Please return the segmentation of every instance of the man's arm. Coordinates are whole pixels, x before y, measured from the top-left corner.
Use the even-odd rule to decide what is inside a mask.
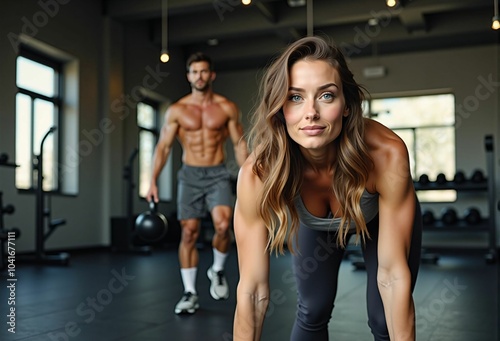
[[[150,187],[146,196],[146,200],[157,202],[159,201],[158,194],[157,181],[166,162],[171,151],[171,149],[178,131],[178,123],[175,117],[175,104],[167,110],[165,117],[165,121],[161,129],[159,139],[153,154],[153,166]]]
[[[248,156],[248,151],[247,144],[244,138],[244,132],[240,120],[241,113],[235,104],[233,102],[230,118],[228,124],[228,129],[231,140],[233,144],[235,156],[237,162],[240,167],[242,166]]]

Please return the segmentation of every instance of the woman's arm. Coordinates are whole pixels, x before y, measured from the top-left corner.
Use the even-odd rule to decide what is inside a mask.
[[[266,249],[267,241],[267,230],[258,212],[258,197],[262,184],[260,180],[252,171],[253,157],[249,157],[240,170],[237,188],[237,201],[235,206],[234,223],[234,228],[237,246],[240,277],[237,289],[237,302],[234,320],[234,327],[233,336],[235,341],[249,340],[254,341],[260,340],[261,333],[265,315],[269,302],[269,254]]]
[[[408,257],[410,248],[413,224],[415,213],[415,194],[409,166],[407,150],[403,142],[397,138],[392,138],[387,141],[388,148],[382,153],[383,157],[376,161],[375,170],[377,178],[376,185],[379,196],[379,216],[378,269],[377,277],[379,291],[382,298],[390,339],[394,341],[409,340],[415,340],[415,312],[411,290],[411,275],[408,263]]]

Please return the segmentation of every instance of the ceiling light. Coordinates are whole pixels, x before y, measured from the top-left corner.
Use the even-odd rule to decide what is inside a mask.
[[[168,31],[167,33],[168,26],[167,22],[168,18],[168,10],[167,12],[168,7],[167,0],[162,0],[162,30],[161,34],[162,42],[162,47],[160,55],[160,58],[161,62],[165,63],[169,61],[169,56],[167,46]]]
[[[211,46],[217,46],[219,42],[218,39],[214,38],[210,39],[208,39],[207,42],[208,45]]]
[[[500,20],[499,16],[494,16],[492,20],[492,29],[496,30],[500,29]]]
[[[243,0],[241,1],[243,5],[247,5],[251,4],[251,0]]]
[[[498,5],[498,0],[494,0],[494,15],[492,19],[492,29],[496,30],[500,29],[500,21]]]
[[[289,6],[292,7],[298,7],[305,6],[306,4],[306,0],[287,0]]]
[[[160,58],[161,62],[165,63],[169,61],[170,58],[167,50],[166,49],[162,49],[161,51]]]
[[[395,7],[397,5],[398,1],[396,0],[386,0],[386,5],[389,7]]]

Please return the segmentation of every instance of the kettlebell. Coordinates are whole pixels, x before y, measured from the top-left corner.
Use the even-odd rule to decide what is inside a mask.
[[[138,237],[143,241],[148,243],[157,242],[161,240],[165,236],[168,231],[168,222],[165,216],[157,211],[157,204],[152,200],[149,204],[149,210],[140,214],[136,219],[135,224],[135,231]]]

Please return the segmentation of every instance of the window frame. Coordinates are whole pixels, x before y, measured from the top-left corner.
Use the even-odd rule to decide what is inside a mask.
[[[455,142],[454,143],[455,152],[453,169],[455,169],[455,174],[458,170],[456,160],[456,114],[453,118],[453,123],[447,124],[441,123],[433,125],[407,126],[400,126],[387,127],[396,133],[399,131],[411,131],[413,138],[413,144],[411,152],[413,155],[413,164],[411,170],[414,182],[418,182],[419,178],[421,174],[417,174],[418,164],[419,161],[417,157],[418,146],[417,137],[417,131],[421,129],[429,129],[449,128],[453,130],[454,138]],[[453,96],[453,103],[456,103],[455,95],[451,89],[446,89],[438,91],[423,91],[416,93],[397,93],[379,94],[375,96],[368,96],[365,100],[364,116],[376,120],[377,114],[373,113],[372,102],[377,100],[381,100],[401,98],[422,97],[445,95],[449,95]],[[449,190],[440,190],[436,191],[429,191],[425,193],[425,198],[420,198],[420,202],[433,203],[446,203],[455,202],[458,196],[455,190],[453,201],[452,200],[425,199],[429,196],[432,197],[434,192],[445,191],[451,191]],[[455,107],[453,107],[453,114],[457,113]]]
[[[30,136],[30,153],[31,157],[30,168],[30,175],[31,183],[29,188],[15,188],[20,192],[32,192],[36,191],[36,182],[34,162],[36,157],[34,151],[34,125],[35,111],[34,104],[37,99],[52,103],[57,113],[55,123],[58,129],[58,133],[54,137],[54,148],[57,158],[53,161],[56,163],[57,171],[54,181],[55,187],[46,191],[47,193],[60,194],[64,191],[62,190],[61,171],[60,167],[61,163],[61,136],[62,118],[64,115],[64,82],[63,71],[64,63],[48,56],[24,44],[20,44],[16,60],[17,64],[17,58],[22,57],[43,65],[52,68],[57,76],[56,85],[56,90],[53,98],[18,86],[16,77],[16,94],[22,94],[30,97],[31,101],[30,113],[31,117]],[[16,107],[16,117],[17,115],[17,105]]]

